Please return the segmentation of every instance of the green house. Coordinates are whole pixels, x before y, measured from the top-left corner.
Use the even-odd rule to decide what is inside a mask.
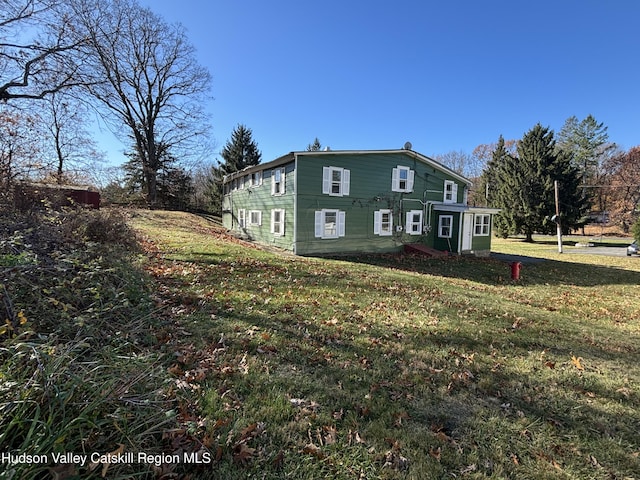
[[[499,210],[467,207],[467,194],[471,184],[469,180],[432,159],[409,149],[400,150],[291,152],[270,162],[253,166],[225,177],[223,187],[223,224],[226,228],[260,244],[270,245],[289,250],[298,255],[329,255],[347,253],[378,253],[402,251],[409,244],[457,254],[488,254],[491,247],[493,217]]]

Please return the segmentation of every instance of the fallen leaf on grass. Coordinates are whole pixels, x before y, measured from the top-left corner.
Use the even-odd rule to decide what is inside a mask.
[[[582,359],[581,357],[577,357],[573,356],[572,355],[571,360],[573,364],[578,370],[583,371],[584,369],[584,368],[581,363]]]
[[[441,457],[441,447],[433,448],[435,447],[430,447],[429,452],[430,456],[434,458],[439,462]]]
[[[256,449],[249,447],[244,443],[238,443],[233,449],[233,458],[234,462],[245,465],[254,457]]]
[[[322,453],[321,448],[311,443],[308,443],[303,449],[303,453],[311,455],[321,459],[325,458],[325,455]]]

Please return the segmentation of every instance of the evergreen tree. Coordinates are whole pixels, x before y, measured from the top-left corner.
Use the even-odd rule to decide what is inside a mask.
[[[247,167],[259,164],[261,160],[261,153],[252,137],[252,130],[242,124],[238,124],[232,133],[231,138],[227,141],[221,153],[224,163],[219,163],[218,166],[212,166],[209,179],[209,191],[212,207],[214,211],[220,211],[222,207],[222,203],[223,191],[222,187],[224,176],[242,170]]]
[[[602,123],[598,123],[592,115],[588,115],[584,120],[578,121],[577,117],[573,116],[567,119],[564,125],[558,134],[557,147],[561,150],[566,151],[572,155],[572,160],[576,167],[580,169],[581,174],[585,182],[594,177],[599,163],[598,159],[610,145],[608,141],[607,127]]]
[[[235,127],[232,133],[230,140],[228,140],[221,153],[224,162],[221,166],[222,172],[225,175],[241,170],[247,167],[259,164],[261,160],[261,153],[252,137],[252,130],[244,125],[240,124]]]
[[[322,146],[318,138],[316,136],[312,144],[308,144],[306,148],[306,151],[320,151],[322,148]]]
[[[509,176],[501,177],[501,172],[508,172],[511,168],[508,162],[512,161],[513,157],[506,151],[504,137],[501,135],[483,173],[481,182],[484,186],[486,199],[486,203],[489,207],[500,208],[500,206],[511,203],[510,195],[511,189],[505,188],[504,183],[509,181]],[[494,227],[498,235],[504,238],[511,234],[516,232],[509,227],[514,223],[507,218],[507,212],[503,212],[502,215],[495,216],[495,223]]]
[[[608,141],[607,127],[602,123],[598,123],[592,115],[589,115],[580,122],[575,116],[568,118],[558,134],[557,148],[571,155],[573,163],[580,173],[583,192],[588,198],[590,209],[602,210],[605,203],[606,192],[601,189],[588,189],[586,185],[597,185],[601,183],[606,174],[603,166],[616,146]]]
[[[555,212],[554,180],[558,180],[560,187],[560,205],[562,224],[565,230],[578,227],[583,219],[587,206],[580,188],[580,172],[572,162],[570,154],[556,148],[556,142],[552,131],[537,124],[518,143],[516,156],[507,154],[499,142],[487,172],[496,184],[490,204],[502,209],[496,220],[496,230],[503,235],[516,234],[524,234],[527,241],[531,241],[534,233],[553,233],[555,225],[550,218]]]

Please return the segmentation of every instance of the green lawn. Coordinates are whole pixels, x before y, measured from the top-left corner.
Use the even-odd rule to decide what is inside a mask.
[[[165,433],[165,451],[200,448],[211,455],[211,462],[196,468],[182,464],[176,471],[191,471],[195,478],[395,479],[458,478],[516,478],[617,479],[640,478],[640,294],[640,258],[557,254],[553,237],[535,244],[495,239],[493,250],[546,258],[544,262],[523,265],[520,282],[511,281],[509,264],[491,259],[455,258],[432,260],[409,256],[364,256],[335,259],[302,258],[262,250],[226,237],[217,226],[185,213],[137,212],[130,223],[150,239],[145,269],[154,276],[156,301],[173,324],[156,336],[167,356],[168,391],[174,403],[177,427]]]

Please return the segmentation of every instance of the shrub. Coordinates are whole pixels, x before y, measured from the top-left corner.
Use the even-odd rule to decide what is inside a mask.
[[[640,217],[633,225],[631,229],[632,234],[635,240],[639,242],[640,242]]]

